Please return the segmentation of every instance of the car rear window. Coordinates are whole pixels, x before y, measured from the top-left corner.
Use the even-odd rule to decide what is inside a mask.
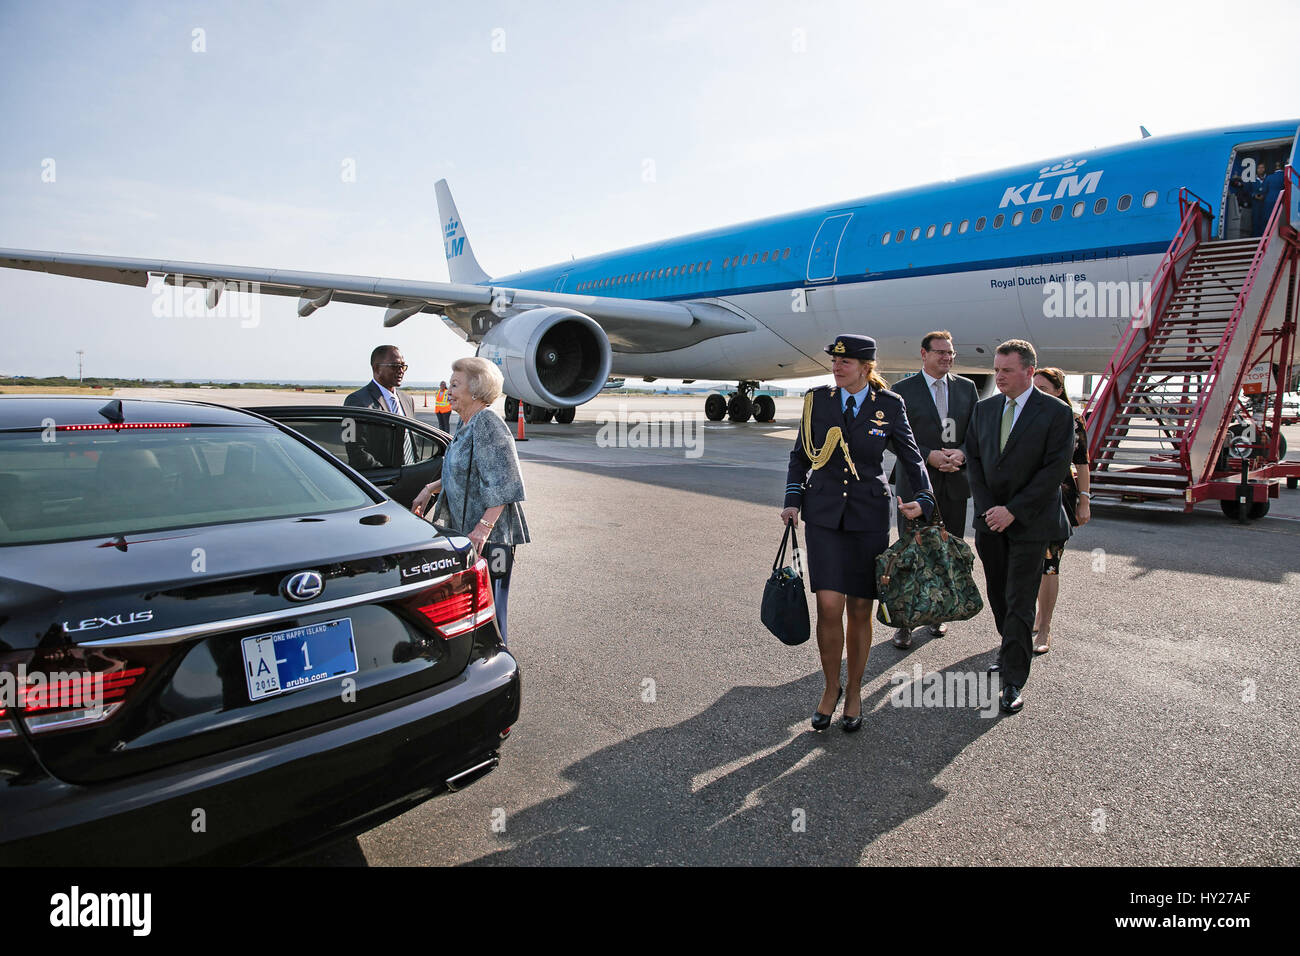
[[[0,434],[0,545],[30,543],[271,518],[292,517],[370,506],[374,501],[331,462],[299,441],[270,427],[201,427],[121,431],[47,431]]]

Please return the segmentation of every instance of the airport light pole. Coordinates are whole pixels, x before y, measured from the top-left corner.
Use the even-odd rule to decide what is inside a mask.
[[[79,388],[83,382],[83,362],[84,350],[77,350],[78,361]]]

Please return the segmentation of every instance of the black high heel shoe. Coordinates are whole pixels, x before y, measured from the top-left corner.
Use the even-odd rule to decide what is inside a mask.
[[[827,729],[830,725],[832,721],[834,711],[843,695],[842,685],[839,689],[835,703],[832,708],[832,714],[823,714],[819,711],[815,711],[811,723],[812,729],[819,731]]]
[[[857,731],[862,727],[863,718],[861,712],[856,716],[850,716],[846,714],[842,714],[841,719],[841,728],[846,733],[852,733]]]

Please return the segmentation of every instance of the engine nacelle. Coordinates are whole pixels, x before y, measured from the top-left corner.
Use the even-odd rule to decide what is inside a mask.
[[[544,307],[526,311],[497,323],[483,337],[477,354],[497,364],[503,373],[505,394],[534,405],[556,408],[578,406],[594,398],[603,388],[611,368],[612,351],[605,333],[591,317],[575,311],[557,307]]]

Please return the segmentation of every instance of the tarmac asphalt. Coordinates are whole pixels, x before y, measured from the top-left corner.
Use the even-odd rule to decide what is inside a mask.
[[[809,729],[822,684],[814,644],[785,648],[758,623],[759,599],[780,537],[779,506],[799,404],[787,398],[770,425],[699,424],[701,401],[600,398],[571,425],[530,426],[521,454],[533,542],[520,549],[510,596],[510,645],[524,672],[524,707],[495,772],[463,792],[434,798],[380,827],[302,859],[308,865],[779,865],[783,864],[1294,865],[1299,862],[1300,649],[1294,640],[1300,575],[1300,491],[1284,491],[1268,517],[1243,527],[1209,507],[1189,515],[1102,507],[1066,548],[1052,652],[1035,659],[1020,715],[987,717],[978,706],[898,688],[930,672],[981,677],[997,646],[989,611],[900,652],[877,623],[863,691],[865,723],[859,734]],[[690,422],[675,448],[611,447],[622,414],[625,445],[649,436],[631,430],[642,414]]]

